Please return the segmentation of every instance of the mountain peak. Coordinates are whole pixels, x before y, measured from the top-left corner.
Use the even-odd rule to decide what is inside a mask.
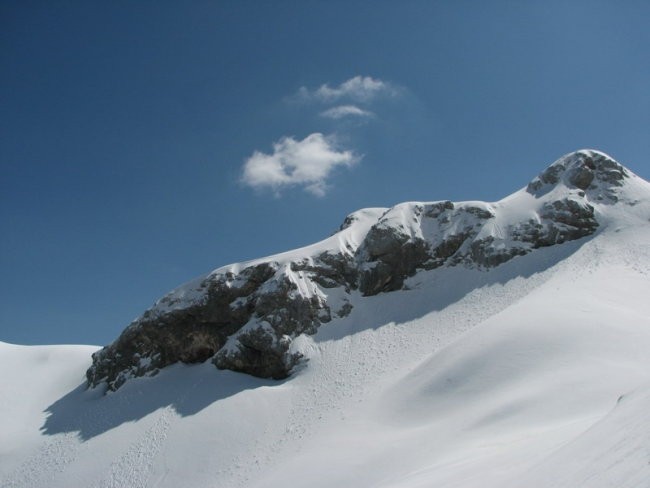
[[[630,176],[630,172],[623,166],[607,154],[593,149],[582,149],[562,156],[528,184],[527,191],[537,197],[544,195],[560,184],[570,189],[576,189],[587,192],[592,199],[612,203],[618,202],[617,188],[623,186],[624,180]]]

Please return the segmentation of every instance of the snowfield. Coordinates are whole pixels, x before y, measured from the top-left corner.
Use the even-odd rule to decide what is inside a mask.
[[[281,487],[486,488],[492,487],[649,488],[650,480],[650,185],[635,177],[625,186],[627,204],[604,204],[597,207],[600,228],[594,236],[538,250],[486,271],[459,266],[420,272],[407,280],[405,290],[365,297],[353,295],[353,313],[323,325],[315,336],[300,336],[292,345],[310,359],[285,381],[272,381],[216,369],[211,363],[169,366],[154,377],[131,379],[117,391],[104,395],[101,388],[86,390],[84,375],[95,346],[17,346],[0,342],[0,486],[8,488],[130,487],[259,488]]]

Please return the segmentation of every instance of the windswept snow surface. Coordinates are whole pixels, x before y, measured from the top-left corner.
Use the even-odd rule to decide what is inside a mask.
[[[215,369],[211,364],[170,366],[154,377],[133,379],[113,393],[85,389],[82,379],[94,347],[78,346],[23,347],[0,343],[0,486],[25,488],[114,487],[333,487],[346,486],[396,488],[435,487],[522,487],[647,488],[650,484],[650,211],[647,183],[634,179],[627,190],[635,205],[598,205],[600,227],[596,236],[534,251],[488,271],[456,267],[419,273],[407,281],[408,290],[367,297],[353,296],[354,312],[321,327],[316,337],[300,336],[294,343],[310,361],[286,381],[278,382]]]

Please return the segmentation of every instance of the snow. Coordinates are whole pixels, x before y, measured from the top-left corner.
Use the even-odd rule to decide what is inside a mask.
[[[353,313],[323,326],[314,337],[300,336],[290,346],[310,359],[287,381],[264,380],[214,368],[211,364],[169,366],[153,377],[132,379],[116,392],[103,395],[101,389],[85,390],[83,379],[94,346],[16,346],[0,342],[0,487],[210,487],[239,488],[360,486],[389,488],[446,487],[647,488],[650,484],[650,205],[648,183],[633,177],[625,184],[625,205],[598,204],[599,232],[593,237],[534,251],[488,271],[458,267],[421,272],[406,281],[408,290],[367,297],[327,289],[328,299],[351,300]],[[331,249],[356,248],[371,225],[381,218],[399,218],[410,229],[421,229],[406,217],[416,203],[393,209],[375,209],[357,213],[351,226],[314,246],[273,257],[281,269],[290,259]],[[499,202],[480,205],[496,213],[493,231],[518,215],[525,215],[540,202],[523,190]],[[295,273],[296,284],[304,285],[299,273]]]

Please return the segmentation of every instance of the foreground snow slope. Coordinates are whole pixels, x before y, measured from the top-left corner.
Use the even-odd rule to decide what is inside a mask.
[[[648,415],[650,404],[650,315],[649,292],[650,234],[645,226],[631,224],[623,228],[609,228],[592,240],[549,249],[511,261],[486,275],[470,269],[446,282],[448,295],[431,304],[429,289],[438,285],[420,275],[412,290],[359,300],[364,321],[340,321],[301,345],[311,364],[289,380],[279,383],[215,369],[212,365],[172,366],[155,377],[132,380],[120,390],[102,398],[101,392],[79,388],[93,348],[76,346],[22,347],[1,344],[0,485],[4,487],[243,486],[370,486],[403,487],[435,486],[482,487],[490,486],[641,487],[650,479]]]
[[[352,291],[353,313],[322,326],[314,336],[299,335],[292,345],[310,360],[290,378],[279,382],[216,369],[212,364],[172,365],[153,377],[131,378],[116,393],[84,388],[83,376],[95,348],[87,346],[23,347],[0,343],[0,486],[5,487],[313,487],[584,487],[648,487],[650,476],[650,220],[648,184],[636,178],[626,190],[631,206],[605,205],[598,207],[600,227],[595,235],[520,256],[487,271],[461,266],[419,272],[406,280],[404,290],[364,297]]]

